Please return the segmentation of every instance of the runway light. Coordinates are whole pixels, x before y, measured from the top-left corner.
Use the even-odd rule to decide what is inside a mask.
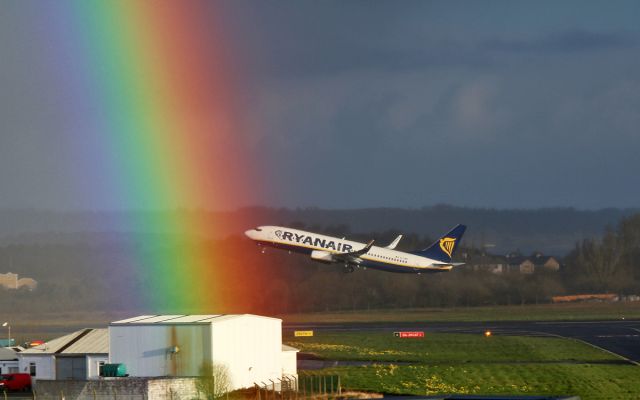
[[[485,337],[490,337],[492,334],[493,333],[489,330],[488,330],[484,332]]]

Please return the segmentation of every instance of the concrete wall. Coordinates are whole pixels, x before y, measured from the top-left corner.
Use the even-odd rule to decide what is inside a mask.
[[[98,398],[105,398],[123,400],[139,400],[143,399],[154,400],[187,400],[205,398],[199,394],[196,387],[196,378],[119,378],[117,379],[107,379],[80,381],[70,381],[40,380],[36,389],[37,398],[54,398],[59,399],[63,393],[65,400],[80,400]]]

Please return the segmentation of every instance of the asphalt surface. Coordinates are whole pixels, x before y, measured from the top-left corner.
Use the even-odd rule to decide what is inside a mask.
[[[640,320],[615,320],[613,321],[536,321],[464,322],[442,322],[384,323],[360,324],[356,323],[344,324],[288,324],[284,326],[285,331],[302,330],[329,331],[361,331],[365,330],[378,331],[397,331],[410,330],[430,332],[482,334],[489,329],[495,335],[544,336],[558,336],[582,341],[619,355],[635,363],[640,363]]]

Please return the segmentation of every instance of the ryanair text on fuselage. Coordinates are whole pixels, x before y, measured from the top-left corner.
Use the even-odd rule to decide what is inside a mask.
[[[356,268],[370,268],[394,272],[409,272],[414,273],[447,271],[462,263],[452,263],[452,257],[461,240],[466,228],[464,225],[458,225],[430,246],[422,250],[409,252],[394,250],[403,235],[399,235],[390,245],[383,247],[373,246],[373,240],[368,243],[361,243],[286,227],[272,226],[262,226],[246,231],[245,234],[263,248],[263,252],[268,247],[284,249],[289,251],[309,254],[313,260],[326,263],[340,263],[344,265],[346,272],[351,272]]]
[[[340,252],[350,252],[353,247],[349,244],[343,243],[332,240],[323,239],[318,237],[313,237],[309,235],[294,233],[294,232],[278,230],[274,232],[276,236],[282,240],[299,243],[300,244],[323,248]]]

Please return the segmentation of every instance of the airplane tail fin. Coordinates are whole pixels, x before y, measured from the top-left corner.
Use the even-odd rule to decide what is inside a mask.
[[[460,224],[456,226],[449,232],[437,240],[430,246],[420,251],[413,253],[421,256],[446,263],[450,263],[450,262],[455,251],[459,244],[466,229],[466,226]]]

